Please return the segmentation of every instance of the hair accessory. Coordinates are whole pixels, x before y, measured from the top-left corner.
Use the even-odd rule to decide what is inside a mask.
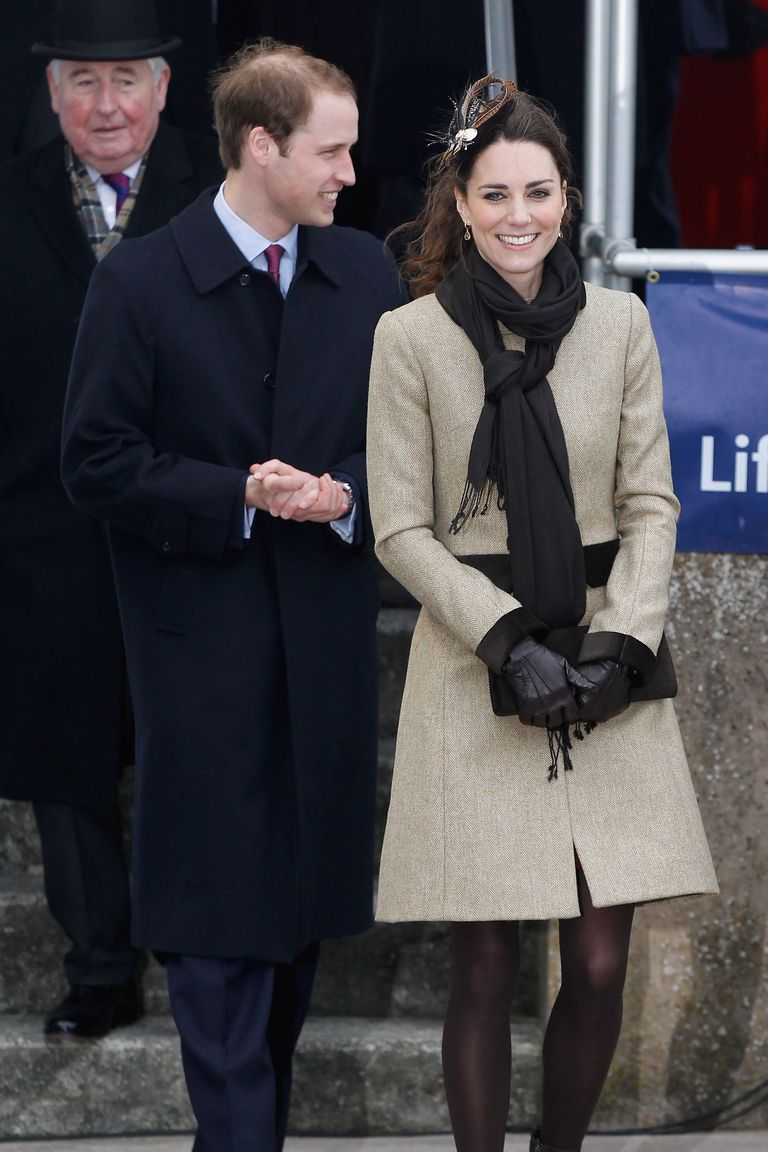
[[[504,105],[509,101],[517,90],[516,86],[513,82],[488,74],[468,87],[455,107],[455,111],[447,134],[441,139],[448,145],[444,157],[446,161],[463,151],[477,138],[479,128],[499,112]]]
[[[465,149],[477,137],[477,129],[473,127],[458,130],[455,135],[454,140],[457,148]]]

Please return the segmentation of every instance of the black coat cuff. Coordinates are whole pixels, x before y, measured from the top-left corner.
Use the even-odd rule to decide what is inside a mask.
[[[500,673],[508,655],[513,647],[528,636],[543,637],[548,631],[547,625],[524,607],[520,607],[502,616],[483,637],[474,653],[493,671]]]
[[[587,632],[582,643],[578,658],[579,664],[591,661],[606,659],[614,660],[630,667],[640,683],[643,683],[654,667],[657,657],[646,645],[629,635],[609,631]]]

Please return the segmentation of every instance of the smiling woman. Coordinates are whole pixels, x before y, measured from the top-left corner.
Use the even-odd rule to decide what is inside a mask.
[[[670,699],[636,699],[654,669],[662,635],[678,508],[672,489],[658,358],[646,312],[636,297],[583,284],[573,254],[562,240],[578,198],[564,139],[551,112],[512,84],[489,75],[465,92],[433,168],[404,268],[417,300],[380,320],[374,343],[369,401],[368,478],[378,558],[423,606],[410,651],[378,890],[378,919],[450,921],[453,947],[452,985],[442,1044],[446,1092],[458,1152],[503,1152],[510,1088],[510,1008],[519,966],[518,921],[559,918],[562,984],[544,1035],[542,1125],[532,1136],[531,1152],[577,1152],[605,1080],[621,1025],[623,986],[635,903],[718,889]]]
[[[558,239],[562,219],[567,206],[566,182],[561,179],[552,155],[543,145],[524,140],[512,141],[500,140],[489,147],[479,156],[463,193],[457,188],[455,192],[458,210],[467,230],[471,230],[478,253],[530,304],[541,286],[544,259]]]
[[[86,61],[52,60],[47,72],[52,108],[59,117],[62,132],[79,158],[101,173],[124,170],[145,154],[157,131],[159,116],[165,105],[170,69],[161,58],[127,61]]]

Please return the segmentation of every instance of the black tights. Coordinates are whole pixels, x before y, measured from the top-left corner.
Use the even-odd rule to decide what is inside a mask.
[[[551,1013],[544,1039],[542,1141],[559,1149],[579,1148],[606,1078],[621,1028],[622,998],[633,912],[631,904],[595,910],[582,871],[578,872],[581,917],[560,921],[562,984]],[[499,1152],[503,1147],[509,1105],[511,1054],[509,1015],[519,969],[518,924],[510,922],[453,923],[452,928],[453,963],[451,990],[443,1036],[443,1072],[457,1152]]]

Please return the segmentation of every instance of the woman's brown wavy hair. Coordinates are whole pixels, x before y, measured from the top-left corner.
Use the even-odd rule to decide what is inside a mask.
[[[456,208],[455,189],[465,196],[468,182],[477,159],[489,146],[501,140],[533,142],[544,147],[551,153],[561,179],[567,182],[567,204],[561,227],[564,238],[569,236],[575,208],[581,207],[581,192],[571,187],[572,163],[566,144],[566,138],[550,108],[527,93],[516,90],[498,113],[481,125],[473,142],[456,153],[445,152],[429,161],[424,205],[418,217],[394,230],[389,236],[414,236],[407,245],[401,271],[415,298],[433,292],[450,269],[462,256],[464,226]]]

